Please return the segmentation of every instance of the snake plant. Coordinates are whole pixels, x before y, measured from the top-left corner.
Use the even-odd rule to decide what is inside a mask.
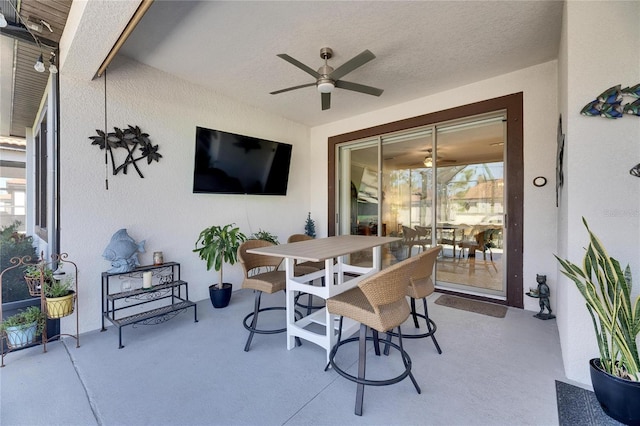
[[[583,217],[583,222],[589,234],[590,242],[584,257],[582,267],[555,256],[562,268],[561,272],[572,280],[585,300],[587,308],[592,318],[600,354],[600,362],[603,370],[615,376],[634,381],[640,381],[640,363],[636,339],[640,331],[640,295],[632,304],[630,292],[632,287],[631,272],[628,264],[623,273],[619,261],[610,257],[598,237],[589,228],[587,222]]]

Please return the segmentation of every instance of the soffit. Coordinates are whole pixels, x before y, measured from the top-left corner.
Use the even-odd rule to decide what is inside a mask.
[[[3,136],[25,137],[25,128],[32,127],[41,103],[47,85],[49,74],[48,70],[51,53],[55,51],[62,35],[72,0],[49,0],[45,1],[29,0],[14,1],[2,0],[0,4],[3,13],[10,24],[17,24],[13,28],[25,38],[18,39],[12,38],[12,43],[8,44],[3,41],[3,50],[12,45],[13,55],[13,64],[9,67],[3,65],[0,77],[3,86],[10,85],[10,96],[5,100],[4,91],[2,101],[3,105],[1,121],[10,123],[8,131],[4,125],[2,131]],[[42,54],[46,68],[45,72],[39,73],[33,67],[40,54]],[[32,35],[24,28],[29,22],[38,25],[39,29],[31,29]],[[20,14],[19,20],[11,4],[15,6]],[[41,21],[46,22],[51,27],[50,31]],[[10,102],[11,106],[7,109],[4,102]],[[33,35],[38,39],[39,45],[33,40]],[[0,33],[7,35],[3,28]]]

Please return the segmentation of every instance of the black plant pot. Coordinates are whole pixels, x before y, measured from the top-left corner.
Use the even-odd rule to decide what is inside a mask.
[[[627,425],[640,425],[640,382],[626,380],[609,374],[602,370],[599,357],[589,360],[590,368],[590,375],[595,394],[604,412],[611,417]]]
[[[210,297],[212,304],[215,308],[224,308],[229,304],[232,293],[232,284],[228,283],[225,283],[222,285],[222,289],[218,288],[218,285],[213,285],[209,286],[209,291]]]

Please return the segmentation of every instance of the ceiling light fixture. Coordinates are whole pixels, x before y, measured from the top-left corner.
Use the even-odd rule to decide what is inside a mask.
[[[55,53],[52,52],[51,54],[49,70],[51,74],[57,74],[58,72],[57,65],[56,67],[55,60]]]
[[[34,68],[36,71],[41,73],[45,71],[45,67],[43,61],[43,56],[44,55],[40,54],[38,59],[34,66]]]
[[[320,93],[331,93],[333,90],[335,86],[333,81],[329,79],[322,79],[317,82],[317,88]]]
[[[424,159],[423,164],[424,162],[425,167],[430,168],[434,165],[433,164],[431,156],[426,156]]]
[[[8,27],[7,26],[8,24],[5,17],[0,8],[0,28]]]

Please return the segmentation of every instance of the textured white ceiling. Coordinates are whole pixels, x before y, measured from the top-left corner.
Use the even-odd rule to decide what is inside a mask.
[[[358,1],[236,2],[155,1],[120,53],[186,80],[208,87],[227,96],[306,125],[314,126],[350,117],[555,59],[558,51],[563,1],[464,1],[362,2]],[[285,53],[316,70],[324,63],[319,54],[321,47],[332,47],[335,56],[328,63],[335,68],[367,48],[376,55],[375,59],[347,75],[342,79],[384,89],[384,93],[379,97],[338,89],[333,90],[331,110],[321,111],[320,95],[314,86],[276,95],[269,92],[297,85],[314,82],[314,78],[275,55]]]

